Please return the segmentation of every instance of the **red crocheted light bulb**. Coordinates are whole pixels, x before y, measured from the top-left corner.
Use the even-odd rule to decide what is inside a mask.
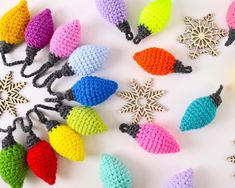
[[[188,67],[183,67],[185,66],[172,55],[172,54],[165,50],[160,48],[152,47],[139,52],[135,53],[133,57],[136,62],[146,71],[152,74],[157,75],[166,75],[170,73],[176,72],[181,73],[188,73],[192,72],[192,68],[190,66]]]
[[[51,185],[53,185],[54,184],[56,179],[57,163],[57,159],[54,151],[50,144],[45,141],[41,140],[43,141],[40,141],[28,149],[27,156],[27,162],[30,168],[33,172],[33,173],[46,182]]]

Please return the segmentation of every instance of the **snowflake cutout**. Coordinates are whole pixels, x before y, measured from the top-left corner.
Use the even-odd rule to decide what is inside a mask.
[[[145,117],[150,124],[153,120],[153,117],[152,112],[155,111],[162,112],[167,110],[161,105],[156,101],[165,94],[165,91],[161,90],[155,91],[151,91],[152,81],[152,79],[148,79],[144,86],[139,86],[135,80],[131,80],[130,83],[130,87],[131,85],[132,92],[118,92],[117,95],[128,100],[127,104],[121,108],[120,112],[122,113],[133,112],[134,116],[132,122],[134,124],[138,123],[141,117]]]
[[[7,111],[12,115],[16,117],[17,115],[16,111],[15,104],[23,103],[27,103],[29,101],[18,93],[26,84],[26,82],[13,83],[12,80],[12,73],[11,71],[7,74],[6,74],[3,80],[0,80],[0,93],[6,92],[5,93],[5,99],[1,99],[0,97],[0,116],[2,115],[4,111]]]
[[[221,38],[226,36],[227,32],[225,30],[218,28],[214,22],[213,23],[213,18],[212,14],[208,14],[207,16],[202,19],[194,19],[190,17],[185,17],[184,21],[186,26],[185,32],[184,34],[179,36],[177,40],[181,43],[186,44],[190,51],[190,55],[191,59],[195,59],[201,54],[209,53],[209,54],[213,56],[217,56],[218,54],[217,46]]]

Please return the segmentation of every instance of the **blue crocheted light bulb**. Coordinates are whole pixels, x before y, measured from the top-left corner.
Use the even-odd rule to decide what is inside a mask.
[[[101,78],[94,76],[87,76],[82,78],[76,83],[74,85],[71,89],[72,95],[73,95],[73,99],[79,103],[84,106],[94,106],[99,104],[103,102],[108,99],[111,95],[115,93],[118,87],[118,84],[114,81]]]
[[[132,186],[132,180],[131,175],[129,171],[125,165],[124,166],[123,162],[116,158],[112,156],[107,154],[103,154],[101,157],[100,166],[100,177],[103,184],[105,188],[131,188]]]
[[[108,50],[107,48],[93,45],[86,45],[76,49],[70,56],[67,63],[68,63],[68,65],[73,72],[75,74],[79,76],[84,76],[92,74],[101,68],[104,63],[107,59],[108,55]]]
[[[207,125],[211,122],[212,122],[216,115],[217,110],[218,106],[222,103],[222,98],[221,100],[220,94],[223,88],[222,85],[219,90],[215,93],[211,95],[206,97],[202,97],[195,100],[190,104],[185,113],[181,121],[180,130],[182,131],[186,131],[194,129],[198,129],[203,127]]]

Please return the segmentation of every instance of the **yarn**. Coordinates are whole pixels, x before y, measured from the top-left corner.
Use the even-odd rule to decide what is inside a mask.
[[[35,76],[33,79],[33,86],[39,88],[46,86],[42,84],[41,85],[37,83],[38,78],[39,79],[51,68],[61,59],[63,59],[69,57],[72,52],[79,46],[80,42],[80,24],[78,20],[74,20],[74,21],[62,25],[56,29],[51,39],[50,44],[50,51],[48,57],[48,62],[44,63],[38,70],[28,75],[28,77]]]
[[[19,144],[15,141],[11,130],[9,129],[7,136],[3,139],[2,144],[2,150],[0,153],[0,175],[4,181],[8,184],[13,188],[22,188],[23,186],[24,180],[27,173],[28,169],[26,161],[26,151],[24,147],[20,144]]]
[[[37,55],[37,53],[47,45],[48,45],[53,34],[54,30],[52,17],[51,12],[49,9],[45,9],[40,13],[31,19],[31,20],[27,26],[25,32],[25,38],[27,46],[26,51],[26,56],[25,60],[16,61],[11,63],[4,62],[4,65],[9,66],[14,66],[20,64],[24,64],[21,70],[21,74],[24,78],[28,76],[24,74],[24,72],[27,66],[32,64],[35,56]]]
[[[217,109],[220,105],[222,102],[222,98],[221,100],[220,94],[223,88],[222,84],[216,93],[215,93],[209,96],[203,97],[196,99],[190,104],[185,113],[181,121],[180,128],[181,131],[186,131],[194,129],[198,129],[203,127],[207,125],[212,122],[216,115]]]
[[[91,135],[92,135],[104,132],[108,130],[107,126],[106,126],[101,118],[97,112],[93,109],[88,107],[76,106],[75,107],[67,106],[61,105],[63,106],[58,106],[58,111],[60,114],[66,121],[68,125],[68,126],[81,135],[86,135],[84,136]]]
[[[138,142],[139,146],[143,148],[145,150],[151,153],[158,154],[163,154],[179,152],[180,151],[180,147],[174,137],[163,128],[155,124],[148,124],[138,125],[132,124],[134,125],[129,126],[126,124],[121,124],[119,128],[121,132],[126,133],[133,137]]]
[[[229,7],[229,9],[228,9],[226,18],[227,24],[229,28],[229,33],[227,43],[226,41],[225,46],[229,46],[234,42],[235,38],[235,0],[233,0]]]
[[[124,0],[115,0],[117,1],[109,0],[96,0],[96,2],[97,8],[102,17],[109,22],[114,25],[122,32],[125,34],[127,40],[132,40],[133,38],[133,34],[131,31],[130,25],[129,24],[127,20],[127,10],[126,5]]]
[[[21,0],[18,5],[17,5],[4,14],[0,20],[0,41],[1,41],[7,45],[7,44],[12,45],[21,43],[24,39],[24,32],[27,25],[30,19],[30,15],[27,4],[26,0]],[[1,47],[3,51],[4,51],[4,49],[2,45]]]
[[[127,167],[125,166],[123,162],[116,158],[112,156],[107,154],[103,154],[101,157],[100,164],[100,177],[104,187],[107,188],[131,188],[132,186],[132,179],[131,174]]]
[[[55,99],[50,99],[48,98],[44,100],[47,102],[51,102],[65,99],[69,101],[75,101],[79,103],[84,106],[94,106],[99,104],[103,102],[108,99],[111,95],[115,93],[118,87],[117,83],[111,80],[109,80],[94,76],[87,76],[82,78],[73,85],[71,89],[68,90],[64,93],[56,92],[58,93],[52,93],[52,94],[57,96],[57,98]]]
[[[165,50],[160,48],[152,47],[153,48],[148,48],[142,51],[135,53],[133,57],[136,62],[146,71],[152,74],[157,75],[166,75],[170,73],[191,73],[192,71],[192,67],[190,66],[184,66],[181,61],[175,59],[175,57],[169,52]]]
[[[70,56],[68,60],[60,70],[56,71],[49,76],[48,77],[44,82],[43,84],[46,85],[47,83],[47,87],[50,94],[54,92],[50,89],[55,80],[60,78],[63,76],[70,76],[75,75],[82,76],[86,76],[90,75],[99,70],[107,59],[108,55],[108,49],[103,47],[92,45],[86,45],[76,49]]]
[[[170,18],[171,14],[171,10],[172,4],[171,0],[156,0],[152,2],[145,6],[141,13],[139,18],[138,33],[136,37],[135,37],[133,41],[135,44],[139,44],[141,40],[147,37],[152,34],[159,32],[165,27]]]
[[[167,185],[167,188],[191,188],[195,187],[193,185],[193,170],[190,168],[185,171],[181,172],[178,174],[170,178]]]
[[[53,149],[49,143],[43,140],[40,140],[35,134],[31,132],[29,136],[26,139],[26,144],[28,149],[27,154],[27,162],[30,168],[36,176],[37,176],[46,182],[50,185],[54,184],[56,179],[57,163],[57,158]]]

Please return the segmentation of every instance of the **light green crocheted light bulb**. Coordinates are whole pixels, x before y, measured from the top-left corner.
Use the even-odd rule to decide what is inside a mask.
[[[0,153],[0,175],[4,181],[8,184],[13,188],[21,188],[23,187],[23,183],[28,170],[28,167],[26,161],[26,151],[24,147],[20,144],[17,143],[13,140],[11,140],[5,148],[4,146],[2,150]],[[5,138],[9,139],[8,138],[12,139],[11,135],[9,135]]]
[[[101,157],[100,166],[100,177],[103,184],[105,188],[131,188],[132,186],[132,178],[130,173],[128,169],[123,163],[123,162],[116,158],[112,156],[107,154],[103,154]]]
[[[159,32],[165,27],[169,20],[171,15],[172,4],[171,0],[156,0],[152,2],[145,6],[140,15],[139,21],[138,32],[138,33],[134,40],[134,43],[137,44],[143,39],[152,34]]]
[[[89,107],[75,106],[77,107],[73,107],[69,112],[66,118],[68,126],[75,130],[77,132],[81,135],[93,135],[99,133],[105,132],[108,129],[99,115],[95,110]]]

